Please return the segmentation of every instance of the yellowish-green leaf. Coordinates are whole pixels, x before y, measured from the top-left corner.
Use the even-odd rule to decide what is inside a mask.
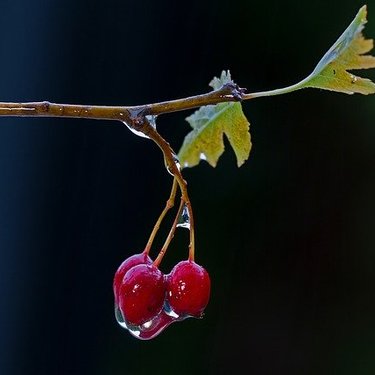
[[[373,47],[373,40],[364,38],[362,31],[366,22],[367,10],[365,5],[359,11],[352,22],[336,42],[323,57],[309,77],[304,82],[304,87],[311,87],[324,89],[351,94],[355,93],[368,94],[375,93],[375,85],[371,80],[359,77],[348,72],[348,70],[355,70],[371,68],[375,68],[375,56],[366,55]]]
[[[375,85],[370,79],[362,78],[347,71],[375,68],[375,57],[367,54],[373,47],[373,40],[364,38],[362,31],[367,21],[367,7],[363,6],[358,12],[355,18],[340,37],[328,51],[319,62],[311,74],[301,81],[293,85],[275,90],[259,92],[247,94],[248,98],[253,98],[279,95],[288,93],[305,88],[317,88],[350,94],[357,93],[368,95],[367,94],[375,94]]]
[[[186,137],[178,154],[180,162],[183,167],[192,167],[197,165],[202,160],[206,160],[211,166],[215,167],[219,158],[224,151],[224,142],[223,138],[224,133],[228,139],[230,144],[234,151],[237,159],[237,165],[240,166],[246,161],[249,155],[251,147],[251,142],[249,130],[250,125],[244,114],[240,103],[222,103],[215,105],[203,106],[186,119],[193,129]],[[230,72],[223,71],[220,78],[215,78],[209,83],[213,89],[217,89],[226,83],[231,82]]]

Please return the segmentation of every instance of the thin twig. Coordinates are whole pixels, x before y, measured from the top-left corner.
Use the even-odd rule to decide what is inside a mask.
[[[149,253],[153,243],[155,237],[166,214],[174,205],[177,187],[177,181],[175,177],[173,180],[171,192],[169,197],[164,208],[154,226],[148,241],[145,248],[144,252],[147,254]]]
[[[183,210],[184,204],[184,202],[182,198],[180,204],[180,205],[178,210],[174,221],[166,239],[165,242],[153,264],[157,267],[159,266],[168,248],[170,243],[174,236],[177,225]]]

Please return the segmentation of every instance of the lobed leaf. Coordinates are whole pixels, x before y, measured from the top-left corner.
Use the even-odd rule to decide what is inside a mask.
[[[186,137],[180,150],[178,155],[180,162],[183,167],[192,167],[198,165],[201,160],[206,160],[211,166],[215,167],[225,148],[223,139],[224,135],[228,138],[229,142],[235,153],[238,167],[240,167],[248,158],[251,148],[251,139],[249,131],[249,123],[242,110],[241,104],[237,102],[235,103],[222,103],[215,105],[211,105],[203,106],[186,119],[193,129]],[[209,84],[215,90],[219,88],[226,83],[231,82],[231,77],[229,72],[223,71],[220,78],[215,77]]]
[[[356,16],[352,22],[336,42],[323,57],[309,77],[302,81],[300,88],[309,87],[324,89],[351,94],[356,93],[367,94],[371,94],[375,93],[375,85],[371,80],[359,77],[348,72],[348,70],[366,69],[375,67],[375,57],[370,55],[364,55],[373,49],[373,40],[364,38],[362,31],[367,21],[367,9],[364,5],[358,12]]]

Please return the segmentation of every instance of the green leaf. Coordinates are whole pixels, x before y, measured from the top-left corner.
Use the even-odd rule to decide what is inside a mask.
[[[365,55],[373,49],[373,40],[364,38],[362,31],[367,21],[367,9],[364,5],[358,12],[355,18],[340,37],[328,51],[319,62],[311,74],[300,82],[290,86],[273,90],[246,94],[245,97],[250,99],[284,94],[305,88],[317,88],[350,94],[359,93],[367,95],[375,93],[375,85],[371,80],[359,77],[347,71],[354,70],[367,69],[375,67],[375,56]]]
[[[223,136],[225,134],[236,155],[238,168],[247,160],[251,147],[251,140],[249,130],[250,124],[243,113],[241,104],[237,102],[235,103],[222,103],[215,105],[211,105],[203,106],[186,119],[193,129],[186,137],[180,150],[178,155],[180,162],[183,167],[192,167],[197,165],[202,160],[206,160],[211,166],[215,167],[219,158],[225,150]],[[223,71],[220,78],[215,77],[209,84],[215,90],[219,88],[224,84],[232,82],[230,73]]]
[[[355,93],[368,94],[375,93],[375,84],[368,79],[361,78],[347,72],[349,70],[363,69],[375,67],[375,57],[368,55],[364,55],[373,48],[373,40],[363,38],[362,31],[367,20],[366,18],[367,12],[366,6],[363,6],[359,11],[352,22],[336,42],[322,58],[310,76],[304,82],[304,87],[311,87],[324,89],[351,94]]]

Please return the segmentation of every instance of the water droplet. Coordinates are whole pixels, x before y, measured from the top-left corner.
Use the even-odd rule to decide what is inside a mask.
[[[117,304],[115,304],[115,316],[116,320],[119,324],[122,327],[126,329],[128,328],[125,322],[125,320]]]
[[[349,77],[351,78],[351,82],[352,84],[356,83],[358,78],[356,76],[352,75]]]
[[[178,158],[177,155],[173,154],[172,157],[173,155],[173,160],[176,166],[179,171],[181,170],[181,166]],[[173,176],[174,176],[173,172],[172,171],[168,165],[166,163],[166,168],[169,173]]]
[[[149,137],[147,136],[142,132],[136,130],[130,126],[124,121],[123,122],[130,131],[134,134],[140,137],[149,139]]]
[[[151,339],[155,337],[171,324],[176,321],[178,321],[178,317],[177,314],[169,315],[164,309],[157,315],[152,319],[138,326],[131,325],[126,322],[118,306],[115,306],[115,315],[116,319],[120,326],[127,330],[135,337],[142,340],[147,340]]]
[[[141,340],[150,340],[158,335],[172,323],[181,321],[194,316],[186,315],[179,315],[174,312],[170,306],[167,300],[165,300],[162,310],[155,317],[139,326],[135,326],[127,323],[122,314],[118,306],[115,303],[115,316],[117,321],[122,328],[126,329],[135,337]]]
[[[146,118],[150,123],[153,127],[155,130],[156,128],[156,120],[157,116],[153,115],[149,115],[145,116]]]
[[[206,155],[204,153],[200,153],[200,160],[205,160],[206,162],[207,158]]]
[[[148,139],[150,138],[142,132],[137,130],[133,128],[128,124],[124,121],[123,122],[130,131],[134,134],[140,137]],[[156,129],[156,120],[157,116],[151,115],[147,115],[146,118],[154,129]],[[120,113],[120,116],[123,116],[123,113]]]
[[[179,227],[186,228],[190,230],[190,217],[188,208],[185,204],[178,222],[177,227]]]
[[[178,320],[179,320],[184,318],[180,318],[180,316],[176,313],[173,310],[167,300],[166,300],[164,304],[164,310],[167,315]]]

